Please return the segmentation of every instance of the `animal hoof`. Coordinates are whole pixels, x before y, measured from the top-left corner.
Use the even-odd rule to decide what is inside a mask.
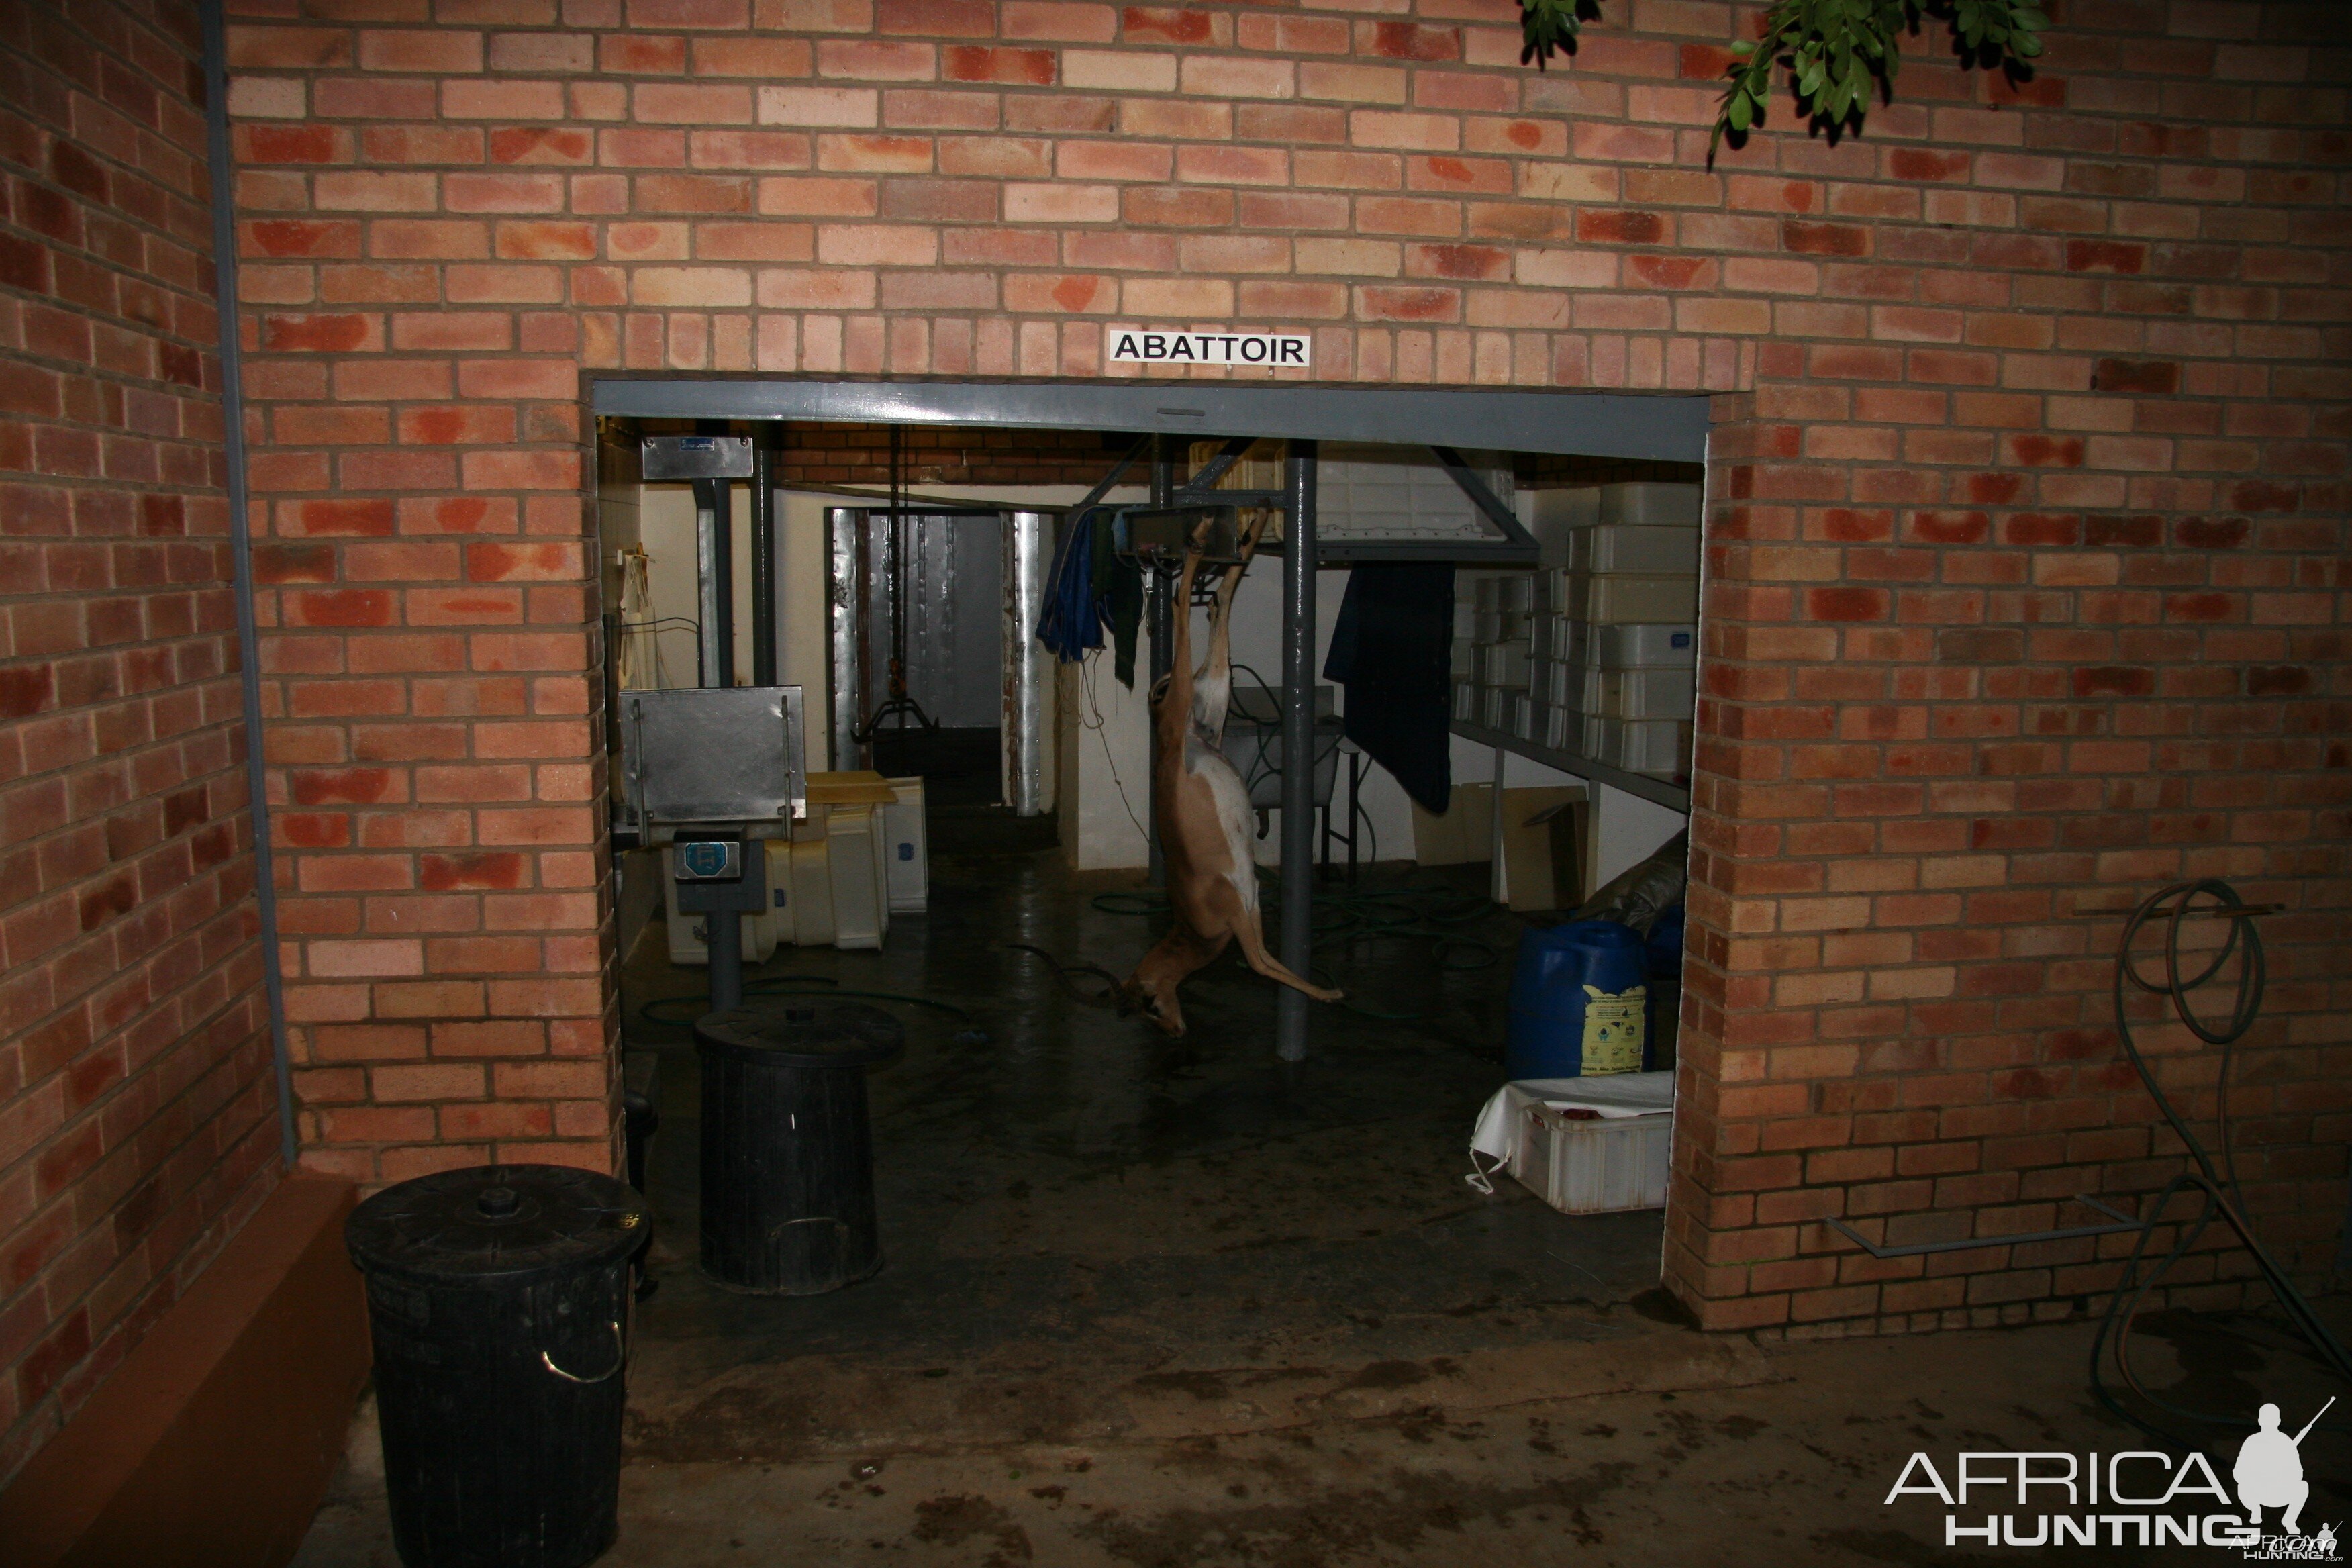
[[[1343,1000],[1346,994],[1340,989],[1324,989],[1318,993],[1319,999],[1327,1003],[1337,1003]]]

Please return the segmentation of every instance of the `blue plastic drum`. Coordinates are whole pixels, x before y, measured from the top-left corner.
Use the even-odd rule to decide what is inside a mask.
[[[1685,936],[1685,906],[1678,902],[1661,912],[1648,937],[1645,952],[1649,992],[1647,1070],[1656,1070],[1673,1064],[1676,1058],[1683,963]]]
[[[1643,1070],[1646,1051],[1646,970],[1643,938],[1630,928],[1613,921],[1590,921],[1526,931],[1521,939],[1510,993],[1506,1065],[1509,1079],[1554,1079]]]

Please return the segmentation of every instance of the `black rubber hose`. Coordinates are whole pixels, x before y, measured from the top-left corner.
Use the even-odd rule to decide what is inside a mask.
[[[2228,1105],[2231,1047],[2249,1031],[2259,1016],[2266,981],[2266,956],[2252,916],[2213,913],[2244,908],[2234,889],[2215,879],[2170,885],[2143,900],[2126,922],[2118,952],[2113,994],[2118,1039],[2149,1096],[2195,1166],[2177,1176],[2142,1210],[2139,1235],[2095,1335],[2088,1358],[2091,1390],[2104,1408],[2179,1454],[2202,1447],[2126,1407],[2106,1386],[2102,1371],[2111,1343],[2117,1373],[2136,1395],[2167,1415],[2206,1425],[2253,1429],[2252,1419],[2188,1409],[2152,1394],[2139,1383],[2128,1358],[2131,1331],[2148,1294],[2192,1248],[2216,1218],[2224,1222],[2249,1254],[2290,1322],[2330,1371],[2352,1384],[2352,1359],[2255,1236],[2245,1215],[2230,1132]],[[2215,1112],[2223,1158],[2221,1170],[2159,1086],[2133,1037],[2126,1005],[2129,987],[2168,997],[2177,1016],[2200,1039],[2221,1048]],[[2191,976],[2182,975],[2180,927],[2189,918],[2223,918],[2231,930],[2212,961]],[[2241,958],[2236,994],[2226,1022],[2210,1026],[2192,1010],[2188,994],[2213,979],[2233,955]],[[2193,1190],[2204,1200],[2193,1220],[2181,1221],[2174,1244],[2162,1261],[2143,1277],[2141,1270],[2157,1228],[2174,1200]],[[2158,917],[2166,917],[2163,982],[2145,978],[2131,952],[2139,932]]]

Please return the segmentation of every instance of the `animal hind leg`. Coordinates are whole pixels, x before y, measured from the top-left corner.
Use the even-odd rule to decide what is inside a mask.
[[[1234,934],[1243,949],[1244,958],[1250,968],[1261,975],[1289,986],[1317,1000],[1331,1003],[1344,999],[1344,991],[1317,985],[1288,969],[1266,950],[1255,910],[1250,910],[1235,920]]]
[[[1123,1011],[1142,1011],[1152,1024],[1171,1037],[1182,1037],[1186,1028],[1178,995],[1181,983],[1223,951],[1225,939],[1206,942],[1180,924],[1167,932],[1139,962],[1132,974],[1118,987]]]

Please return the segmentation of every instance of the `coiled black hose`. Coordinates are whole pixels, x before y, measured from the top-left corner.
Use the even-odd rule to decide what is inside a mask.
[[[2252,1257],[2284,1314],[2325,1365],[2352,1384],[2352,1359],[2258,1239],[2245,1215],[2231,1137],[2228,1102],[2231,1047],[2251,1029],[2260,1012],[2266,978],[2265,952],[2249,910],[2227,882],[2210,879],[2169,886],[2144,900],[2126,923],[2114,980],[2115,1016],[2121,1045],[2153,1101],[2187,1152],[2194,1166],[2177,1176],[2143,1209],[2137,1240],[2099,1324],[2089,1355],[2090,1387],[2103,1407],[2181,1455],[2202,1447],[2122,1405],[2102,1378],[2109,1346],[2120,1379],[2142,1401],[2168,1415],[2205,1425],[2253,1429],[2257,1423],[2243,1416],[2197,1411],[2164,1400],[2141,1385],[2129,1361],[2129,1336],[2147,1296],[2196,1244],[2218,1216]],[[2126,1005],[2131,988],[2168,996],[2178,1017],[2200,1040],[2221,1047],[2216,1109],[2221,1169],[2165,1094],[2134,1040]],[[2183,922],[2191,919],[2225,918],[2230,931],[2210,964],[2184,978],[2179,938]],[[2215,1026],[2196,1016],[2188,994],[2214,978],[2233,956],[2241,958],[2235,997],[2226,1021]],[[2200,1194],[2204,1203],[2193,1221],[2181,1222],[2172,1248],[2151,1270],[2141,1272],[2158,1226],[2175,1198],[2189,1191]],[[2142,930],[2159,918],[2166,921],[2162,981],[2148,980],[2132,956],[2133,944]]]

